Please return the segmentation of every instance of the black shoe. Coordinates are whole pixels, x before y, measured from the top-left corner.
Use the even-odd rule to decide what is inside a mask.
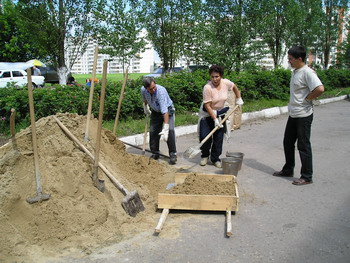
[[[173,165],[176,164],[177,160],[177,158],[176,154],[170,154],[170,157],[169,164]]]
[[[160,159],[159,158],[159,154],[152,154],[150,158],[156,160]]]
[[[273,176],[286,177],[293,177],[293,172],[287,172],[282,170],[278,172],[274,172],[273,175]]]

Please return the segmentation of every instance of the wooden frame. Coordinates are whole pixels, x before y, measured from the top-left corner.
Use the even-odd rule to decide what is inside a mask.
[[[222,182],[234,180],[234,187],[232,195],[198,195],[178,194],[174,194],[158,193],[158,208],[163,210],[163,211],[158,224],[155,230],[156,234],[160,232],[164,224],[170,209],[187,210],[214,211],[225,211],[226,215],[226,236],[232,236],[231,215],[231,211],[239,211],[239,197],[237,183],[235,175],[217,174],[196,174],[200,176],[216,180]],[[175,177],[175,184],[182,184],[186,178],[190,174],[186,173],[178,173]]]

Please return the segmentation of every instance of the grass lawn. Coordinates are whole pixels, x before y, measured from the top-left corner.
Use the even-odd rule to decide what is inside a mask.
[[[86,83],[86,79],[88,79],[92,77],[92,74],[73,74],[73,76],[78,83],[83,85]],[[121,73],[118,73],[114,74],[107,74],[107,80],[112,81],[121,81],[124,79],[124,75]],[[136,79],[148,73],[129,73],[128,75],[128,79]],[[96,74],[96,78],[100,80],[102,79],[102,74]]]

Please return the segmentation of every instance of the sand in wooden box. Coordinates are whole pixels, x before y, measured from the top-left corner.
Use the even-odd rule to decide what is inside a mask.
[[[239,200],[236,177],[232,175],[218,174],[209,174],[187,173],[178,173],[175,177],[176,186],[167,191],[158,194],[158,208],[163,209],[197,210],[212,211],[238,211],[238,204]]]

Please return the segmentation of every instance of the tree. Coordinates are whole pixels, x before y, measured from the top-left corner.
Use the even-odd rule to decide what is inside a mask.
[[[290,11],[289,15],[292,19],[288,19],[288,26],[289,38],[286,39],[286,46],[289,47],[296,45],[302,46],[308,49],[311,54],[316,54],[319,50],[319,45],[318,40],[320,35],[322,34],[320,25],[323,18],[322,0],[296,0],[294,4],[290,6]]]
[[[3,0],[2,3],[2,7],[0,11],[0,61],[17,62],[22,62],[27,61],[35,57],[40,56],[40,50],[27,40],[30,39],[30,35],[27,31],[23,30],[15,4],[9,0]]]
[[[50,62],[57,67],[60,79],[60,84],[66,84],[67,77],[77,57],[85,52],[87,45],[90,40],[92,25],[95,22],[93,12],[101,5],[105,4],[105,0],[60,0],[56,1],[48,0],[19,0],[17,5],[20,11],[21,17],[21,21],[28,32],[35,32],[35,36],[30,40],[46,52],[41,58]]]
[[[290,19],[295,19],[290,15],[291,11],[291,8],[295,5],[294,1],[288,0],[266,0],[262,1],[258,0],[255,0],[255,5],[257,9],[256,15],[257,13],[256,19],[260,22],[257,24],[258,36],[267,47],[273,59],[275,68],[279,66],[286,51],[286,44],[289,37],[288,26]]]
[[[335,50],[337,45],[339,23],[341,23],[342,18],[339,17],[339,13],[342,9],[346,9],[348,5],[348,0],[323,0],[323,10],[324,10],[322,23],[321,24],[322,34],[320,37],[320,43],[322,54],[323,52],[323,57],[322,57],[324,69],[327,69],[331,61],[330,57],[332,50]]]
[[[257,59],[259,51],[261,51],[261,46],[259,42],[253,41],[256,36],[254,28],[256,20],[255,17],[256,16],[254,2],[249,0],[244,1],[240,0],[231,1],[227,0],[212,0],[210,1],[206,1],[206,16],[208,19],[206,23],[208,28],[207,33],[204,39],[205,40],[203,50],[205,54],[205,60],[212,64],[220,64],[225,66],[226,68],[240,71],[243,65]]]
[[[133,8],[137,9],[140,17],[143,17],[143,21],[145,28],[147,31],[147,36],[162,60],[165,71],[175,66],[176,61],[181,55],[184,48],[184,43],[183,39],[187,22],[187,18],[191,16],[192,9],[187,7],[198,0],[150,0],[146,1],[142,0],[131,0],[132,9]]]
[[[142,34],[142,30],[140,22],[136,13],[128,7],[126,0],[112,0],[107,2],[107,5],[102,9],[97,11],[95,15],[98,21],[107,21],[102,23],[102,25],[98,25],[98,30],[94,30],[94,38],[97,39],[99,45],[102,46],[100,53],[108,54],[113,57],[117,57],[121,59],[123,67],[123,73],[126,64],[129,64],[130,60],[135,57],[144,50],[146,43]]]

